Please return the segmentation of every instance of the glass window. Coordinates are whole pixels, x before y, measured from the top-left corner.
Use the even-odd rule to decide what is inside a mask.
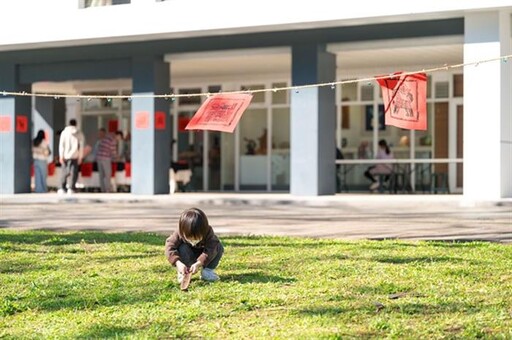
[[[259,109],[249,108],[244,114],[239,123],[240,139],[240,190],[266,190],[267,186],[267,172],[268,134],[267,109]]]
[[[347,84],[342,84],[341,93],[342,97],[342,101],[357,101],[357,83],[349,83]]]
[[[432,94],[431,87],[432,89],[432,78],[429,74],[429,76],[427,76],[427,85],[426,83],[427,89],[427,98],[431,98]]]
[[[209,177],[208,184],[208,190],[212,190],[217,191],[221,190],[221,161],[222,163],[221,155],[222,157],[221,148],[221,132],[213,131],[209,131],[208,134],[209,147],[208,154],[208,173]]]
[[[342,106],[341,109],[341,128],[344,129],[350,129],[350,106]]]
[[[453,75],[453,96],[456,97],[463,97],[463,74],[457,74]]]
[[[178,99],[179,105],[197,105],[201,104],[201,97],[199,96],[192,96],[188,97],[179,97]],[[181,95],[202,93],[201,92],[201,88],[190,88],[186,89],[180,89],[178,93]]]
[[[271,159],[272,185],[272,190],[289,190],[290,180],[290,108],[278,108],[273,110],[272,121],[272,129],[273,133],[272,140],[272,155]]]
[[[221,190],[234,190],[235,186],[235,162],[234,164],[235,156],[235,134],[231,133],[221,133]]]
[[[256,92],[258,93],[253,93],[253,98],[251,102],[252,103],[264,103],[265,101],[265,93],[267,92]],[[244,85],[240,87],[242,91],[251,90],[260,90],[265,89],[265,86],[263,85]]]
[[[221,92],[222,88],[220,85],[212,85],[208,87],[208,92],[211,93],[217,93]]]
[[[440,82],[436,82],[435,85],[435,97],[438,98],[448,98],[449,96],[449,85],[448,81],[442,81]]]
[[[363,85],[360,87],[361,93],[361,100],[364,101],[369,101],[374,99],[374,90],[372,85],[370,84],[371,85],[365,84],[367,85]]]
[[[286,104],[288,99],[288,91],[286,90],[279,90],[281,91],[272,92],[272,104]],[[272,88],[283,88],[287,86],[287,84],[283,82],[284,83],[274,83],[272,84]]]

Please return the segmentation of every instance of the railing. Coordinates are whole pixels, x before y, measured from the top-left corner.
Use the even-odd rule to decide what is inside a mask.
[[[339,159],[334,162],[341,168],[336,175],[341,176],[338,191],[349,191],[349,187],[347,181],[347,177],[357,165],[365,165],[388,164],[393,166],[393,171],[389,174],[376,175],[380,181],[384,178],[389,178],[389,182],[386,188],[381,187],[379,191],[402,192],[415,192],[417,184],[422,186],[422,191],[432,193],[445,192],[449,194],[450,190],[448,182],[449,173],[456,174],[455,168],[438,171],[433,171],[433,165],[438,164],[463,164],[463,158],[438,158],[428,159],[417,158],[413,159]],[[419,166],[419,164],[426,165],[429,167]],[[416,181],[417,175],[420,183]],[[427,177],[427,183],[423,182]]]
[[[348,165],[353,164],[357,165],[372,164],[438,164],[445,163],[443,164],[450,163],[463,163],[463,158],[436,158],[434,159],[388,159],[384,160],[380,159],[348,159],[336,160],[336,164],[340,164],[341,165],[346,164]]]
[[[116,5],[125,4],[130,4],[132,0],[79,0],[79,8],[99,7],[106,6]]]

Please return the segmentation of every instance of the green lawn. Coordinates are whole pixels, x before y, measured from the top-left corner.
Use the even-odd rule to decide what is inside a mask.
[[[0,338],[220,338],[380,338],[384,337],[420,339],[430,338],[512,338],[512,246],[488,243],[464,243],[377,241],[344,241],[267,237],[224,237],[225,254],[218,271],[222,281],[213,284],[205,283],[194,277],[188,292],[181,292],[177,284],[175,270],[166,261],[163,255],[165,235],[145,234],[130,234],[27,232],[0,230]]]

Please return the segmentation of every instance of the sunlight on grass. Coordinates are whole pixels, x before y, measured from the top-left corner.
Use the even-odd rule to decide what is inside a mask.
[[[163,253],[164,235],[135,233],[111,234],[88,232],[74,233],[0,231],[0,338],[195,338],[342,338],[346,337],[453,338],[468,337],[512,338],[512,247],[503,244],[382,241],[343,241],[272,237],[224,237],[225,255],[218,269],[221,281],[213,284],[205,283],[194,277],[188,292],[181,292],[176,281],[175,270],[167,263]]]

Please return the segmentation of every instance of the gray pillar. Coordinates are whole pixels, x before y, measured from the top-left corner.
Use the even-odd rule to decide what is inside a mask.
[[[54,122],[54,102],[57,101],[53,98],[40,97],[36,97],[34,107],[32,111],[32,116],[33,126],[32,137],[35,137],[39,130],[44,130],[47,134],[48,142],[52,152],[52,156],[58,154],[58,149],[55,148],[56,143],[58,148],[58,140],[55,144],[54,135],[55,137]]]
[[[31,98],[24,96],[5,96],[0,93],[0,194],[30,193],[30,170],[32,158],[31,145]],[[0,91],[19,92],[30,92],[32,86],[19,84],[19,76],[18,67],[13,64],[0,64]]]
[[[131,127],[132,134],[131,145],[132,179],[131,191],[135,194],[169,194],[170,143],[169,102],[164,99],[148,98],[132,98]],[[163,61],[163,57],[147,56],[133,58],[132,66],[133,95],[154,95],[165,94],[169,92],[170,76],[170,66]]]
[[[335,172],[335,92],[329,85],[324,87],[313,87],[296,91],[292,89],[291,98],[291,194],[296,195],[332,195],[336,192]],[[292,86],[330,82],[335,81],[336,67],[336,57],[325,50],[325,45],[307,44],[292,46]]]

